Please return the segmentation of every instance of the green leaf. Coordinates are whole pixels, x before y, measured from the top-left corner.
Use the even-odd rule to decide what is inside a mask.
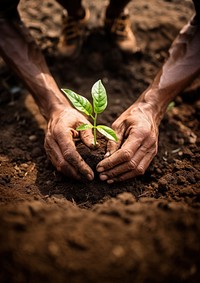
[[[83,124],[79,126],[75,129],[78,131],[80,131],[90,129],[94,127],[90,124]]]
[[[99,125],[96,127],[99,132],[107,138],[114,141],[118,141],[118,139],[114,130],[107,126],[101,125]]]
[[[92,115],[92,106],[90,102],[84,97],[76,93],[71,90],[67,89],[62,89],[62,90],[65,94],[67,97],[71,102],[76,109],[84,113],[89,116]]]
[[[171,111],[175,106],[175,102],[173,101],[168,104],[167,111]]]
[[[107,106],[107,96],[105,88],[102,83],[101,80],[98,80],[93,86],[91,91],[93,100],[94,111],[97,115],[98,114],[104,111]]]

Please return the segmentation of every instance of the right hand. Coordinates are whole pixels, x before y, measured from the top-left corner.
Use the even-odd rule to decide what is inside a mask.
[[[150,163],[157,152],[158,144],[158,124],[154,118],[153,112],[150,105],[143,103],[136,103],[122,113],[120,117],[113,123],[112,127],[115,131],[118,137],[118,142],[108,141],[107,148],[107,152],[104,159],[97,166],[97,170],[100,174],[100,180],[110,183],[122,181],[144,174]]]

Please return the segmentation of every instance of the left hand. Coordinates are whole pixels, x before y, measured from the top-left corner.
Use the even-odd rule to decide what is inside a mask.
[[[89,129],[86,131],[77,132],[76,127],[82,124],[89,123],[87,119],[79,112],[75,109],[71,107],[67,107],[63,105],[60,110],[55,111],[51,116],[48,122],[48,126],[47,131],[45,137],[45,142],[44,144],[46,152],[52,163],[56,168],[57,170],[70,177],[77,180],[82,180],[84,177],[91,181],[94,177],[94,173],[87,163],[85,162],[76,149],[74,139],[79,137],[88,147],[93,148],[94,146],[93,142],[94,138],[91,129]]]
[[[108,183],[112,183],[116,181],[123,181],[138,175],[144,174],[150,163],[157,152],[158,144],[158,126],[150,105],[145,105],[145,103],[135,103],[129,108],[113,123],[112,128],[115,130],[118,137],[118,142],[108,141],[107,148],[107,152],[104,159],[97,166],[97,170],[100,174],[100,179]]]

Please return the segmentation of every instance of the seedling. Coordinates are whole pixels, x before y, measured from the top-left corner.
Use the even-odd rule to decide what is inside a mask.
[[[73,105],[76,109],[83,113],[92,118],[93,122],[93,125],[89,124],[82,124],[76,128],[77,131],[81,131],[89,129],[93,129],[94,141],[94,146],[98,145],[97,144],[97,131],[99,132],[107,138],[114,141],[117,141],[118,139],[114,130],[107,126],[103,125],[97,125],[97,116],[105,110],[107,106],[107,97],[106,90],[104,86],[101,81],[102,80],[99,80],[92,86],[91,93],[93,100],[93,105],[91,104],[87,98],[76,93],[69,89],[62,89],[62,90]]]

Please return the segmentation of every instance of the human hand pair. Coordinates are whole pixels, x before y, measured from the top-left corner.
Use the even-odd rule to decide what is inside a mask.
[[[108,141],[107,148],[107,153],[104,160],[101,161],[97,166],[97,170],[100,174],[100,179],[109,183],[112,183],[116,181],[123,181],[134,177],[138,175],[144,174],[150,163],[157,152],[158,142],[158,126],[153,117],[152,113],[146,105],[136,103],[124,112],[121,115],[113,124],[113,128],[118,136],[118,142]],[[94,147],[93,140],[93,135],[91,129],[84,131],[78,132],[75,130],[77,126],[83,123],[88,123],[87,119],[79,112],[75,109],[69,107],[56,112],[49,121],[45,141],[45,148],[48,156],[57,170],[70,177],[79,180],[86,178],[91,181],[94,177],[94,173],[87,163],[85,162],[77,151],[74,143],[74,139],[80,137],[83,143],[84,143],[89,147]]]

